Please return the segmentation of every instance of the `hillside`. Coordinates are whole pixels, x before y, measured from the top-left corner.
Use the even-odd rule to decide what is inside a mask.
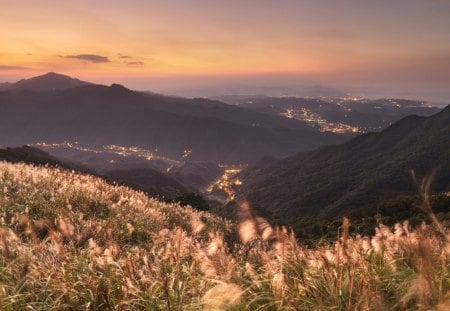
[[[113,180],[119,183],[123,183],[131,187],[144,191],[152,196],[156,196],[165,197],[169,199],[173,199],[184,194],[185,193],[197,191],[197,189],[190,189],[167,174],[161,173],[156,170],[147,168],[137,168],[135,169],[113,170],[105,172],[109,179]]]
[[[55,157],[37,148],[26,146],[23,147],[0,149],[0,161],[4,161],[12,163],[23,163],[37,165],[47,165],[64,169],[87,173],[101,177],[112,183],[119,183],[147,193],[149,195],[170,200],[189,192],[197,192],[197,188],[193,188],[183,185],[174,178],[155,169],[146,167],[141,167],[135,168],[131,167],[123,168],[118,167],[114,169],[97,169],[97,167],[92,165],[87,165],[60,157]]]
[[[0,284],[2,289],[0,307],[6,310],[40,309],[45,310],[269,310],[367,309],[369,305],[390,309],[400,307],[406,309],[419,305],[444,311],[448,303],[445,294],[448,290],[448,243],[429,226],[424,225],[414,231],[407,223],[397,224],[394,231],[381,225],[373,238],[348,236],[348,221],[344,220],[342,235],[333,245],[308,249],[298,243],[286,229],[271,228],[263,218],[254,218],[246,205],[241,206],[241,218],[238,228],[240,240],[235,239],[233,224],[206,213],[172,204],[161,203],[129,188],[109,185],[101,179],[58,169],[0,162],[0,208],[2,212],[0,232]]]
[[[23,147],[12,148],[0,149],[0,161],[4,161],[14,163],[22,163],[38,165],[45,165],[56,166],[70,170],[74,170],[88,172],[89,170],[81,166],[75,164],[71,162],[61,160],[53,156],[48,153],[36,148],[28,146],[21,146]]]
[[[114,84],[110,86],[86,85],[57,91],[37,92],[30,90],[15,92],[10,91],[0,92],[0,141],[2,146],[15,146],[40,142],[59,143],[66,141],[77,142],[90,146],[116,145],[141,147],[157,154],[177,160],[181,158],[187,149],[191,152],[189,159],[199,161],[213,161],[223,163],[246,163],[256,161],[263,155],[270,155],[280,157],[291,155],[297,152],[343,141],[343,138],[331,133],[323,133],[311,128],[302,122],[264,114],[206,99],[186,99],[136,92],[119,85]],[[39,77],[34,79],[46,79]]]
[[[244,183],[239,189],[241,198],[247,199],[254,208],[273,217],[292,223],[304,218],[311,220],[328,219],[347,214],[355,209],[366,210],[386,200],[405,195],[417,195],[417,190],[411,178],[410,170],[414,170],[418,180],[435,169],[436,173],[431,189],[437,193],[450,190],[450,105],[442,111],[430,117],[408,116],[379,133],[365,134],[355,138],[345,144],[321,148],[310,152],[306,152],[281,160],[264,160],[242,172],[239,177]]]

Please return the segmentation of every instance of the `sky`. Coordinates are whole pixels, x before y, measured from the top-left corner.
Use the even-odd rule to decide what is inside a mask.
[[[200,0],[116,0],[112,1],[102,0],[55,1],[51,0],[0,0],[0,81],[12,81],[53,71],[100,83],[121,83],[131,88],[195,95],[234,92],[271,92],[276,89],[280,95],[301,92],[302,87],[316,85],[363,94],[432,98],[450,102],[450,0]]]

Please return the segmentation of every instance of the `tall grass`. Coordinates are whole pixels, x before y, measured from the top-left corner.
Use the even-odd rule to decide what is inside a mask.
[[[248,205],[243,204],[240,213],[241,221],[237,227],[223,219],[185,207],[162,203],[127,188],[109,185],[100,179],[52,168],[0,162],[0,307],[5,310],[307,310],[427,310],[434,308],[445,310],[450,307],[450,247],[445,226],[424,225],[412,229],[406,221],[391,228],[380,225],[373,237],[352,236],[348,234],[349,221],[344,219],[340,234],[334,244],[308,248],[298,243],[293,233],[284,228],[273,228],[263,219],[253,215]],[[238,232],[240,238],[235,238],[234,232]]]

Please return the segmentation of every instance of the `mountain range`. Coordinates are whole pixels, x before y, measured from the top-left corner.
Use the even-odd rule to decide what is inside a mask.
[[[323,133],[298,120],[287,120],[280,116],[273,116],[207,99],[186,99],[145,93],[130,90],[118,84],[107,86],[92,84],[50,72],[48,74],[12,84],[0,93],[0,146],[17,146],[45,141],[50,142],[76,141],[89,146],[115,145],[128,146],[138,146],[174,159],[182,158],[185,150],[189,150],[190,159],[230,163],[244,163],[256,161],[263,155],[284,157],[300,151],[309,150],[325,145],[343,142],[344,138],[332,133]]]

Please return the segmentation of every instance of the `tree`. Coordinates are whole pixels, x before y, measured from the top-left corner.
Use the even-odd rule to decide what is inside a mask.
[[[183,195],[179,196],[174,200],[179,203],[182,207],[183,206],[189,205],[194,208],[201,211],[209,211],[210,208],[208,203],[205,201],[203,197],[195,193],[191,192],[189,193],[184,193]]]

